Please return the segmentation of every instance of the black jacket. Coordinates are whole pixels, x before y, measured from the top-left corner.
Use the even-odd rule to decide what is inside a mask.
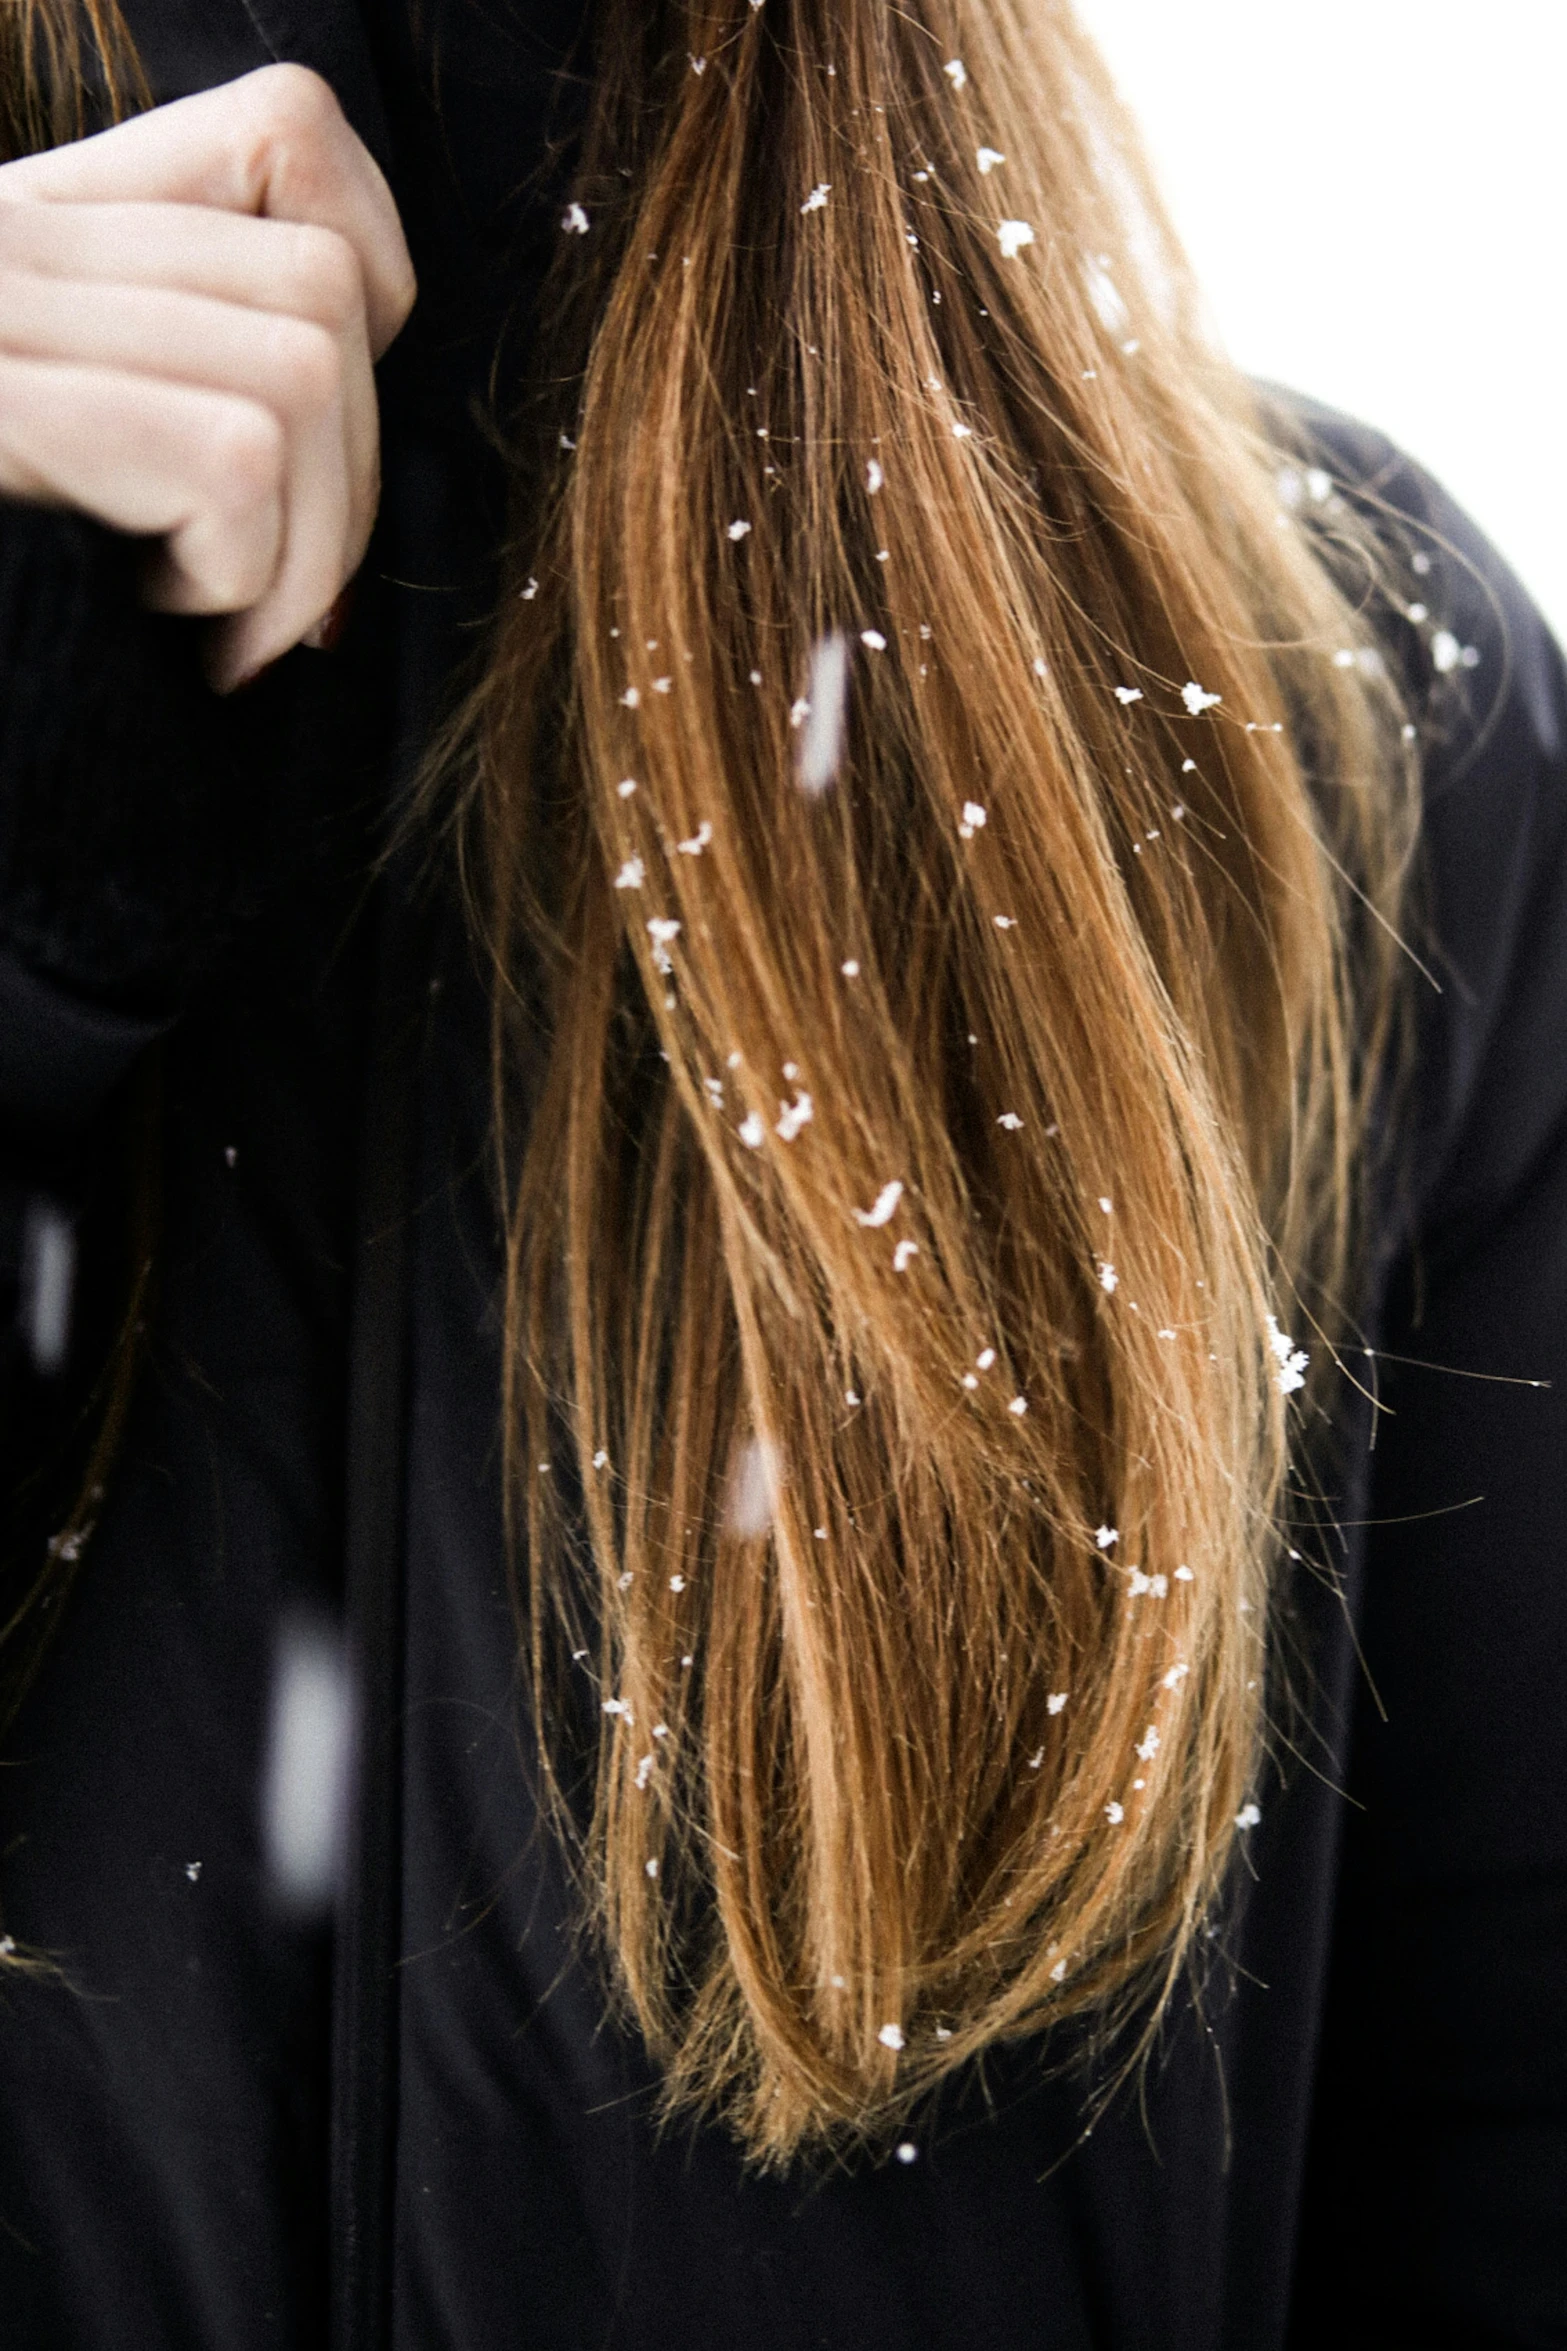
[[[138,615],[130,551],[67,517],[0,514],[0,1166],[12,1225],[38,1197],[76,1202],[84,1239],[81,1362],[101,1347],[116,1291],[119,1140],[144,1094],[163,1139],[155,1282],[132,1423],[57,1635],[0,1761],[0,1924],[58,1972],[0,1975],[0,2344],[4,2351],[220,2351],[393,2342],[403,2351],[675,2351],[1050,2351],[1567,2344],[1567,693],[1560,656],[1514,581],[1436,489],[1371,434],[1314,416],[1333,477],[1399,511],[1414,620],[1389,636],[1419,705],[1427,775],[1419,1051],[1382,1227],[1362,1383],[1342,1383],[1330,1574],[1302,1561],[1293,1608],[1311,1711],[1248,1836],[1239,1918],[1204,2012],[1178,2015],[1146,2076],[1084,2137],[1081,2084],[1011,2051],[916,2126],[917,2158],[780,2182],[747,2182],[720,2134],[654,2135],[646,2059],[604,2020],[522,1772],[498,1504],[497,1223],[489,1182],[485,1007],[458,924],[425,896],[368,880],[370,856],[488,585],[492,489],[462,412],[462,338],[417,323],[384,377],[387,503],[347,644],[332,657],[301,652],[232,705],[204,694],[187,626]],[[489,180],[455,193],[395,11],[336,0],[140,0],[127,11],[163,97],[290,55],[326,71],[430,248],[520,232]],[[256,1802],[272,1654],[290,1606],[338,1607],[346,1584],[370,1697],[368,1810],[335,1940],[267,1901]],[[480,11],[446,89],[491,110],[461,169],[538,135],[544,68],[569,40],[574,10]],[[78,1391],[38,1377],[15,1339],[6,1362],[9,1449],[47,1456]]]

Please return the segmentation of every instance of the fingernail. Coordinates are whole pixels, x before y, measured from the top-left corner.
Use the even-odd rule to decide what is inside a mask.
[[[356,585],[351,580],[343,588],[327,612],[300,641],[307,648],[325,652],[331,652],[341,640],[350,618]]]
[[[215,690],[224,694],[235,694],[243,692],[255,686],[277,663],[276,659],[261,663],[228,681],[214,680]]]

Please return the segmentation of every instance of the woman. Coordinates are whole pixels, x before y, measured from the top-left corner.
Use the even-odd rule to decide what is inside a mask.
[[[1237,383],[1200,344],[1178,260],[1096,63],[1065,14],[1010,0],[713,0],[701,7],[138,6],[10,17],[10,141],[0,192],[6,1136],[27,1254],[14,1386],[0,2229],[8,2339],[30,2344],[1221,2345],[1559,2341],[1567,2325],[1562,1969],[1560,1473],[1567,764],[1561,660],[1514,583],[1435,489],[1370,434]],[[274,1656],[297,1611],[345,1603],[363,1704],[359,1801],[333,1948],[269,1888],[257,1823]],[[81,1233],[71,1368],[53,1361],[63,1205]]]

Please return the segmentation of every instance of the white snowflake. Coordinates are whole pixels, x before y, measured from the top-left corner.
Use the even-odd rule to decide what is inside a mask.
[[[803,215],[825,209],[830,191],[830,183],[821,183],[814,187],[800,208]]]
[[[995,168],[1005,163],[1007,157],[1001,152],[988,146],[980,146],[976,152],[976,163],[981,176],[987,176]]]
[[[1268,1343],[1278,1365],[1276,1376],[1279,1392],[1285,1397],[1300,1390],[1305,1386],[1305,1375],[1309,1365],[1309,1355],[1303,1350],[1296,1349],[1292,1340],[1281,1330],[1275,1317],[1270,1313],[1266,1318],[1268,1331]]]
[[[1014,259],[1024,248],[1035,243],[1035,232],[1031,224],[1022,220],[1003,220],[998,225],[998,239],[1003,259]]]
[[[590,223],[588,214],[580,202],[573,201],[568,205],[560,224],[563,231],[570,234],[585,235],[589,232]]]
[[[642,858],[633,856],[623,862],[614,879],[613,887],[617,890],[639,890],[644,886],[645,870]]]
[[[1223,699],[1219,694],[1206,692],[1196,681],[1189,681],[1182,689],[1182,698],[1189,715],[1196,716],[1220,704]]]
[[[882,1188],[869,1211],[855,1209],[854,1214],[856,1222],[862,1226],[871,1228],[882,1227],[890,1221],[903,1195],[904,1185],[900,1180],[893,1179]]]

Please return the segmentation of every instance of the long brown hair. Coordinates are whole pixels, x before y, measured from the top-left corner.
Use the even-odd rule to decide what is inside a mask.
[[[76,139],[146,104],[150,94],[116,0],[0,0],[0,162]]]
[[[563,226],[554,339],[566,392],[554,479],[520,497],[517,560],[469,724],[459,840],[496,978],[496,1069],[508,1217],[505,1407],[512,1513],[544,1771],[616,1989],[664,2068],[669,2110],[720,2113],[759,2163],[871,2136],[987,2045],[1065,2020],[1157,2016],[1222,1888],[1262,1750],[1291,1417],[1353,1291],[1368,1114],[1395,1008],[1393,929],[1415,802],[1392,697],[1352,584],[1375,563],[1332,498],[1310,539],[1276,490],[1283,425],[1205,344],[1181,258],[1102,67],[1061,0],[607,0],[590,122]],[[66,12],[12,4],[0,18],[10,59]],[[563,1732],[584,1696],[594,1725],[584,1806]],[[18,144],[65,133],[7,98]]]
[[[670,2109],[721,2113],[760,2163],[880,2130],[976,2051],[1066,2018],[1157,2014],[1221,1888],[1259,1762],[1290,1418],[1314,1331],[1328,1336],[1352,1275],[1367,1106],[1394,1004],[1392,931],[1413,803],[1391,695],[1360,612],[1278,494],[1280,433],[1200,335],[1184,266],[1097,54],[1055,0],[641,0],[611,10],[562,244],[561,315],[591,318],[550,498],[530,505],[474,727],[466,861],[494,952],[503,1114],[541,1001],[548,1043],[520,1154],[507,1157],[506,1429],[543,1756],[616,1987],[663,2067]],[[588,1687],[597,1728],[589,1817],[572,1828],[553,1732]],[[848,663],[845,733],[807,704],[834,700]]]

